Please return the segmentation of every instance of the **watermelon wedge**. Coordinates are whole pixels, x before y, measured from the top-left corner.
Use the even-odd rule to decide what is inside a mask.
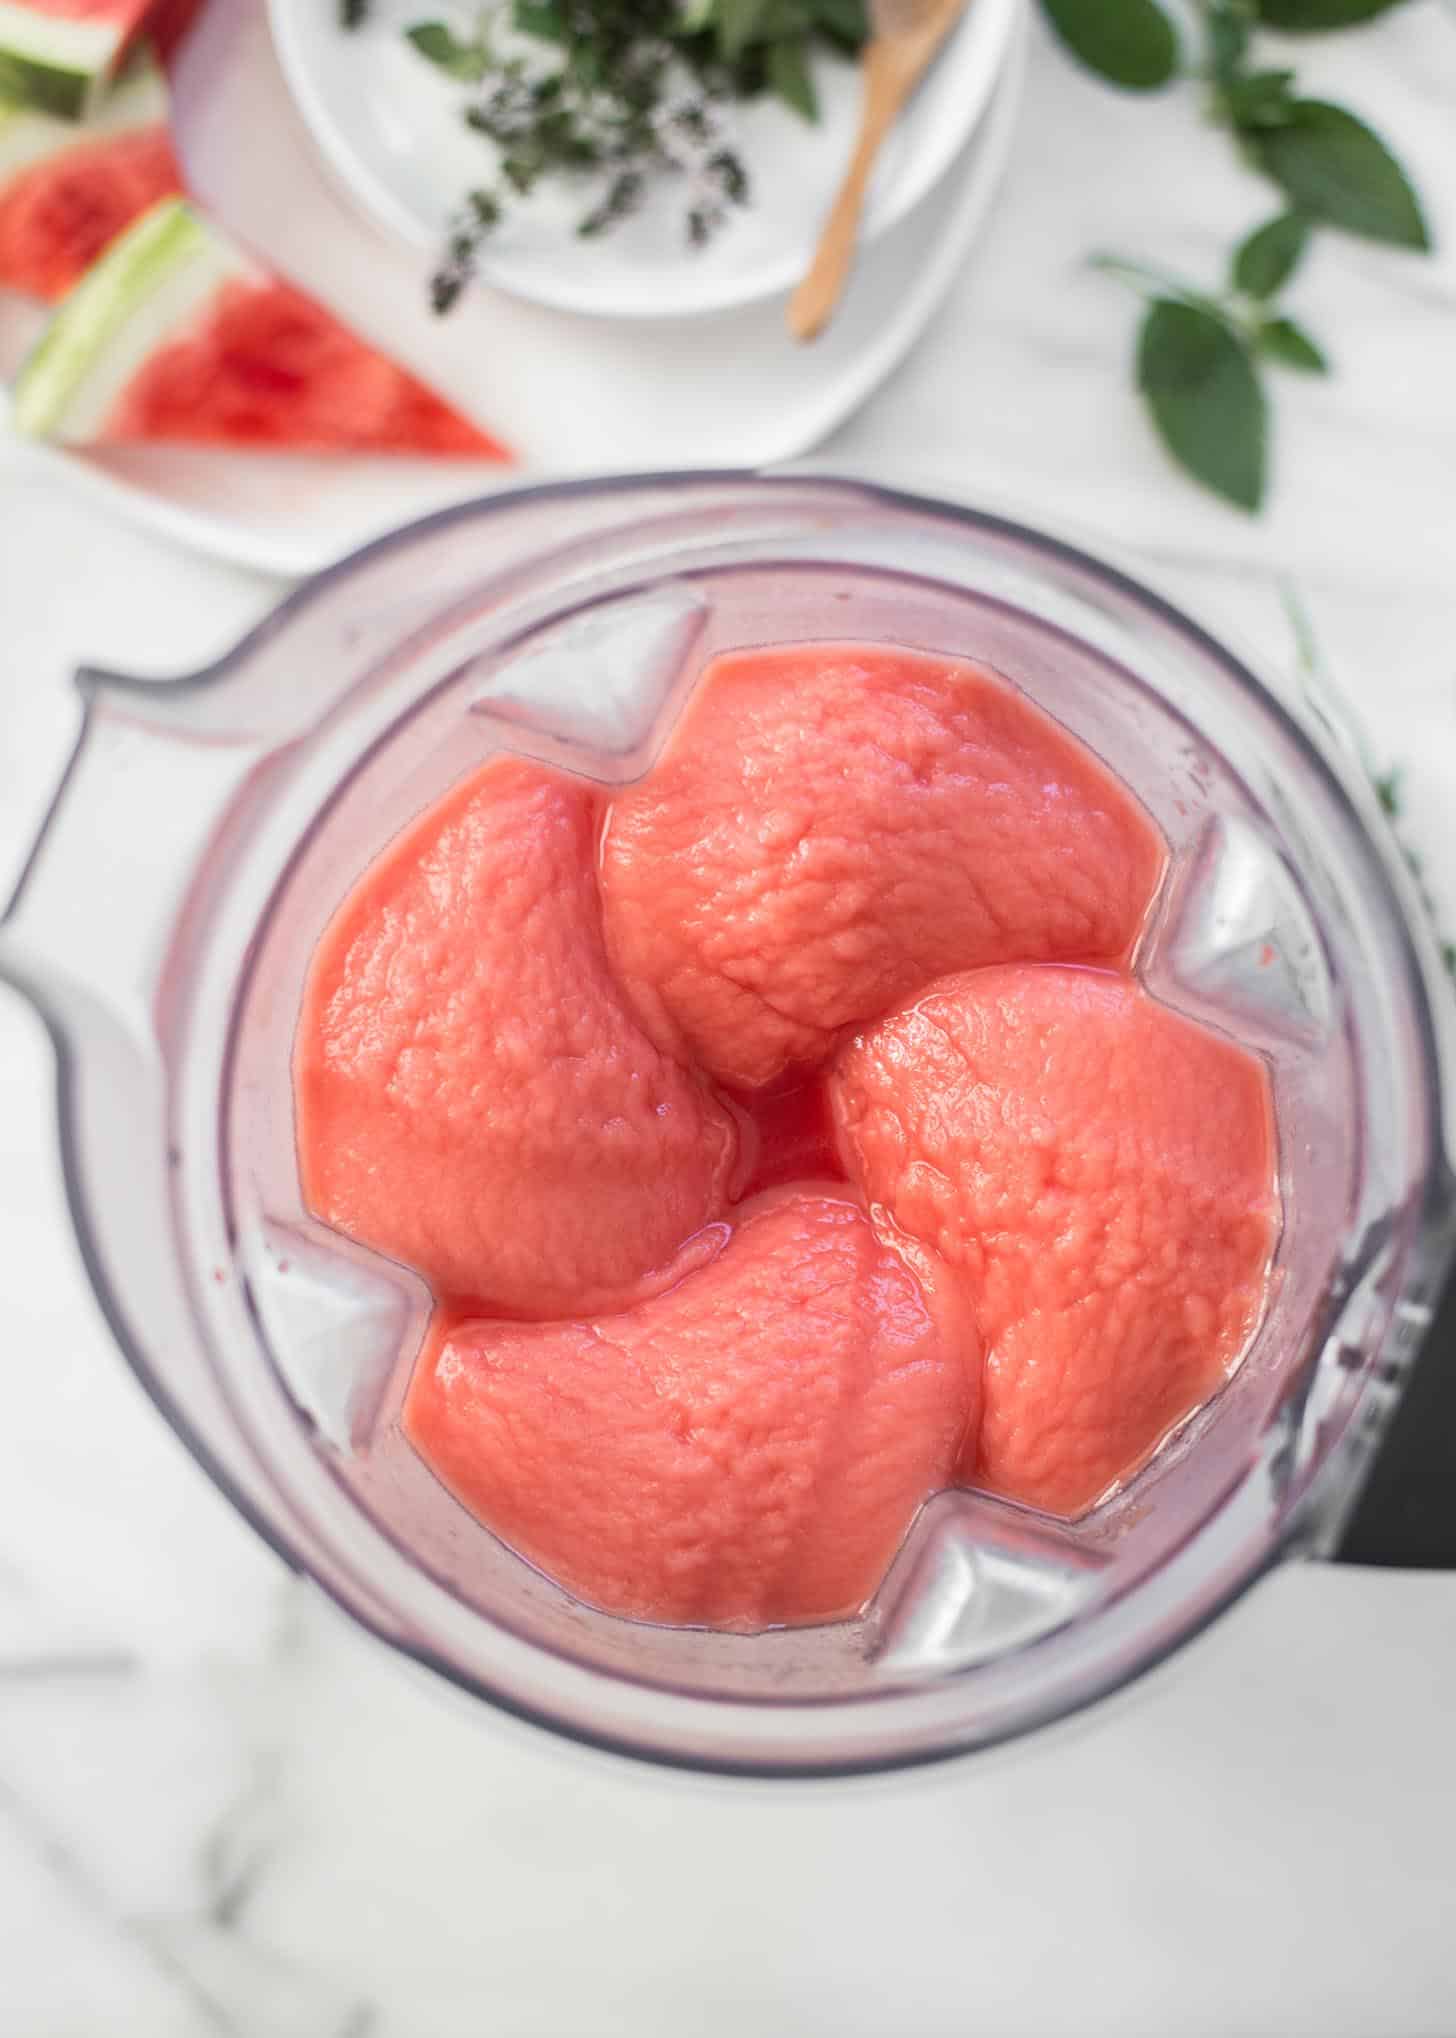
[[[89,116],[147,21],[155,0],[0,0],[0,98],[76,122]]]
[[[52,115],[21,108],[0,108],[0,286],[52,301],[65,294],[96,261],[107,245],[159,199],[182,192],[183,184],[167,126],[168,98],[165,81],[149,55],[141,52],[83,130]]]
[[[153,206],[119,238],[62,302],[21,370],[13,392],[13,422],[23,435],[75,443],[177,442],[269,450],[393,453],[505,460],[511,455],[405,370],[357,337],[321,306],[247,257],[185,200],[168,198]]]

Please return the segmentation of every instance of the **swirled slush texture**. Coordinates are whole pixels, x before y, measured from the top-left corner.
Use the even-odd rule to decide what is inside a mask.
[[[553,1317],[626,1300],[722,1207],[737,1142],[732,1117],[696,1078],[653,1046],[629,1011],[605,964],[593,864],[599,810],[592,789],[525,762],[503,759],[474,774],[396,840],[362,878],[326,931],[312,963],[294,1054],[296,1121],[304,1197],[315,1213],[350,1236],[419,1270],[440,1296],[472,1297],[506,1316]]]
[[[653,770],[611,798],[522,760],[480,769],[387,848],[333,919],[314,961],[294,1056],[303,1191],[320,1218],[421,1271],[436,1291],[437,1313],[408,1390],[403,1428],[426,1465],[487,1527],[585,1601],[619,1615],[748,1629],[851,1615],[874,1593],[922,1501],[957,1480],[1069,1517],[1136,1471],[1167,1433],[1222,1384],[1257,1322],[1277,1221],[1270,1095],[1259,1060],[1147,997],[1129,967],[1162,874],[1166,846],[1146,811],[1072,735],[989,670],[892,646],[817,644],[734,652],[713,661]]]
[[[822,1063],[844,1028],[870,1022],[934,977],[1008,960],[1120,960],[1132,947],[1162,873],[1164,844],[1148,816],[1091,752],[1008,683],[977,665],[888,646],[804,644],[736,652],[714,660],[654,770],[612,804],[603,845],[602,876],[609,954],[655,1039],[723,1081],[747,1087],[769,1083],[790,1066]]]
[[[411,1381],[405,1431],[445,1485],[513,1546],[583,1599],[612,1612],[674,1622],[748,1627],[829,1619],[854,1612],[874,1591],[924,1497],[947,1482],[974,1418],[977,1388],[971,1336],[934,1280],[925,1288],[844,1196],[803,1190],[776,1193],[745,1210],[715,1258],[668,1290],[615,1317],[532,1325],[439,1319]]]
[[[1221,1386],[1257,1322],[1277,1223],[1272,1109],[1267,1074],[1255,1056],[1157,1003],[1128,978],[1087,970],[1025,966],[982,971],[947,980],[846,1046],[831,1085],[848,1165],[868,1197],[958,1274],[984,1340],[984,1399],[979,1441],[961,1460],[961,1479],[1060,1514],[1076,1514],[1137,1468],[1165,1434]]]

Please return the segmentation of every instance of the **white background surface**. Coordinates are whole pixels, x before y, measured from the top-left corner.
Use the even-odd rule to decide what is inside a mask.
[[[1293,1570],[1260,1589],[1193,1650],[1116,1707],[1008,1755],[878,1785],[775,1789],[703,1784],[583,1757],[469,1709],[378,1654],[291,1583],[194,1470],[120,1366],[82,1280],[53,1159],[50,1057],[35,1019],[0,993],[0,1353],[8,1385],[0,1445],[0,2031],[8,2038],[478,2038],[742,2038],[940,2038],[940,2034],[1303,2034],[1449,2038],[1456,2016],[1456,1579]],[[1277,400],[1276,503],[1257,525],[1202,500],[1162,466],[1126,389],[1134,306],[1079,265],[1092,245],[1152,256],[1209,281],[1230,240],[1271,208],[1188,104],[1123,102],[1075,76],[1038,35],[1026,122],[1000,214],[944,316],[896,381],[830,448],[835,461],[969,495],[1006,497],[1145,552],[1218,622],[1283,660],[1291,652],[1277,584],[1292,577],[1384,763],[1405,765],[1410,832],[1456,920],[1456,28],[1429,0],[1419,0],[1383,28],[1301,50],[1301,80],[1352,99],[1398,139],[1428,196],[1442,251],[1427,263],[1324,238],[1290,299],[1340,363],[1329,385],[1283,380]],[[182,555],[8,465],[0,452],[0,846],[7,878],[74,722],[67,675],[84,658],[138,671],[177,671],[219,650],[276,597],[277,585]]]

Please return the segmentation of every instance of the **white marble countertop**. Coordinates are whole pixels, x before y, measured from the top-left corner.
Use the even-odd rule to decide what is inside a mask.
[[[940,2034],[1446,2034],[1456,2028],[1456,1578],[1289,1569],[1127,1702],[1012,1754],[870,1786],[764,1788],[696,1783],[578,1754],[471,1710],[370,1647],[286,1576],[187,1460],[120,1364],[86,1287],[62,1202],[53,1141],[50,1053],[32,1013],[0,993],[0,1343],[9,1383],[0,1447],[0,2030],[17,2038],[477,2038],[666,2038],[818,2033],[837,2038],[940,2038]],[[994,494],[1145,550],[1220,623],[1288,659],[1280,578],[1298,585],[1334,671],[1366,716],[1380,763],[1403,765],[1410,833],[1456,923],[1456,140],[1456,23],[1417,0],[1382,28],[1302,51],[1302,79],[1350,98],[1399,141],[1427,196],[1442,247],[1425,263],[1327,238],[1292,299],[1339,360],[1335,379],[1279,387],[1275,503],[1257,524],[1204,500],[1163,466],[1127,392],[1134,305],[1079,265],[1094,244],[1149,255],[1204,277],[1267,200],[1183,106],[1126,103],[1075,75],[1038,33],[1023,134],[998,216],[941,320],[901,374],[829,449],[836,461],[972,496]],[[0,823],[8,856],[38,809],[74,725],[68,673],[83,658],[147,673],[184,669],[224,646],[276,597],[264,580],[180,554],[0,457]]]

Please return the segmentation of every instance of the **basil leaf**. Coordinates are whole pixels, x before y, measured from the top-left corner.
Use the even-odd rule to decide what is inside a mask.
[[[1234,289],[1250,297],[1265,300],[1275,295],[1289,279],[1297,265],[1307,244],[1310,228],[1308,218],[1296,211],[1287,211],[1278,215],[1248,236],[1235,252],[1232,269],[1232,282]]]
[[[1155,0],[1041,0],[1053,30],[1077,59],[1112,83],[1131,90],[1150,90],[1164,85],[1174,75],[1178,60],[1178,42],[1171,21]]]
[[[813,10],[816,23],[823,32],[850,52],[858,51],[869,37],[869,27],[865,0],[814,0]]]
[[[1250,35],[1249,17],[1241,8],[1221,0],[1207,11],[1205,25],[1210,68],[1215,83],[1226,87],[1238,74],[1247,51]]]
[[[755,42],[771,44],[805,38],[813,32],[814,20],[806,0],[767,0],[753,37]]]
[[[813,122],[818,119],[818,101],[807,60],[807,45],[804,39],[776,41],[769,50],[767,71],[770,87],[781,100],[808,121]]]
[[[439,22],[424,22],[405,30],[406,39],[429,61],[453,76],[469,82],[479,82],[486,74],[490,63],[486,52],[477,45],[460,41],[446,24]]]
[[[1341,107],[1314,99],[1290,102],[1286,124],[1251,134],[1248,138],[1262,167],[1286,192],[1296,206],[1314,218],[1367,238],[1419,250],[1429,249],[1430,239],[1420,205],[1401,167],[1385,145],[1363,122]]]
[[[1265,70],[1236,77],[1226,84],[1221,94],[1223,105],[1235,127],[1242,131],[1286,124],[1294,100],[1290,89],[1294,76],[1293,70]]]
[[[1373,19],[1398,4],[1401,0],[1255,0],[1258,17],[1268,27],[1291,33],[1321,32],[1341,29]]]
[[[1306,373],[1321,375],[1329,374],[1329,361],[1322,351],[1303,329],[1290,319],[1279,318],[1262,322],[1256,330],[1256,343],[1260,353],[1281,365]]]
[[[716,10],[715,25],[719,50],[724,61],[731,64],[737,62],[757,35],[769,0],[720,0]]]
[[[1144,317],[1138,344],[1137,377],[1155,426],[1169,452],[1195,479],[1233,504],[1252,511],[1262,502],[1265,482],[1265,405],[1262,391],[1246,346],[1224,320],[1192,304],[1162,297],[1151,303]]]

